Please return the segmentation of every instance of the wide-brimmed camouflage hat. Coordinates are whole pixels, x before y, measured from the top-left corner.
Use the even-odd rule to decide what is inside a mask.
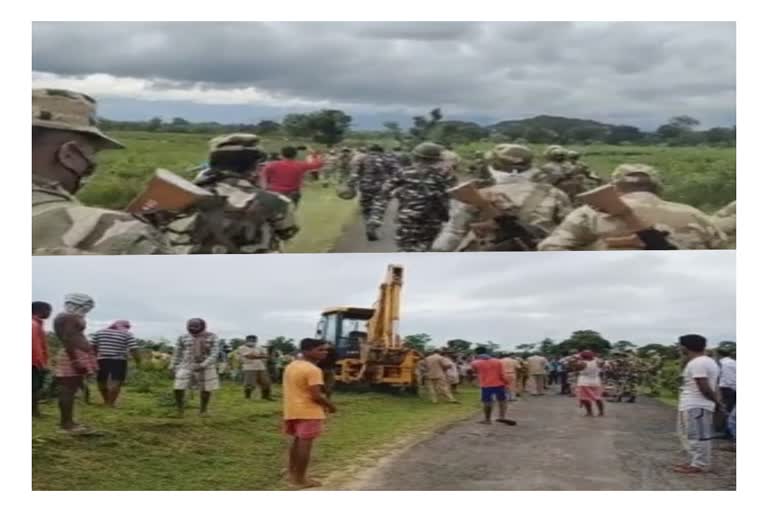
[[[209,153],[228,151],[242,151],[251,150],[265,152],[259,145],[260,139],[257,135],[245,133],[234,133],[215,137],[209,141]]]
[[[531,162],[533,159],[533,152],[528,147],[517,144],[499,144],[493,148],[488,156],[492,159],[511,164],[525,164]]]
[[[659,171],[655,168],[649,165],[643,164],[621,164],[615,168],[611,175],[611,182],[616,184],[623,183],[649,183],[659,187],[663,186]]]
[[[438,144],[430,142],[424,142],[417,145],[412,151],[412,155],[415,157],[428,160],[440,160],[442,159],[445,148]]]
[[[88,95],[66,90],[45,88],[45,89],[32,89],[32,126],[58,130],[63,130],[94,135],[104,148],[115,149],[125,148],[123,144],[103,133],[97,126],[96,101]]]
[[[550,145],[545,149],[544,153],[543,153],[545,157],[556,157],[560,156],[565,157],[567,154],[567,150],[559,145]]]

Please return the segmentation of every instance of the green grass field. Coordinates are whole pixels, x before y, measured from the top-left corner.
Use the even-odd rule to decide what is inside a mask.
[[[183,419],[174,419],[170,379],[143,371],[124,392],[119,408],[114,410],[77,402],[76,419],[105,433],[103,437],[75,437],[57,431],[55,401],[44,404],[43,411],[48,417],[33,422],[33,490],[264,490],[285,488],[280,476],[287,440],[280,432],[281,402],[246,401],[239,386],[228,381],[212,398],[209,418],[200,418],[191,402]],[[329,420],[326,434],[318,441],[310,470],[313,475],[321,478],[354,466],[375,452],[384,452],[396,442],[413,435],[465,417],[479,410],[477,390],[467,389],[460,392],[461,405],[433,404],[412,395],[395,396],[373,393],[338,393],[334,399],[340,411]],[[98,404],[96,385],[91,384],[93,401]]]
[[[656,166],[662,173],[665,184],[664,198],[693,205],[707,212],[713,212],[736,198],[736,148],[718,148],[706,147],[682,148],[647,146],[618,146],[594,145],[583,147],[571,146],[583,152],[583,160],[600,175],[608,176],[613,168],[620,163],[639,162]],[[106,151],[99,156],[99,170],[78,196],[85,204],[121,210],[143,187],[155,168],[165,168],[189,178],[194,176],[188,171],[206,160],[209,135],[138,132],[115,132],[114,136],[126,144],[126,150]],[[326,252],[330,250],[346,225],[352,220],[356,207],[355,202],[337,199],[333,187],[323,188],[319,183],[308,180],[298,213],[301,232],[286,248],[287,252]],[[491,142],[460,146],[454,149],[468,162],[476,151],[484,151],[494,147]],[[289,143],[299,144],[307,141],[289,141],[281,137],[266,137],[262,145],[270,152],[279,151],[280,147]],[[537,154],[541,154],[545,145],[532,145]],[[391,146],[393,141],[382,141]]]

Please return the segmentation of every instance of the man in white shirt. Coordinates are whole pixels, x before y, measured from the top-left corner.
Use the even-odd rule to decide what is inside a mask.
[[[260,387],[262,399],[272,401],[271,394],[271,381],[267,371],[266,363],[267,353],[263,348],[257,346],[258,340],[257,336],[253,335],[246,336],[245,344],[239,347],[236,352],[238,360],[240,361],[243,378],[245,397],[250,400],[253,391],[257,385]]]
[[[731,348],[717,348],[718,363],[720,367],[720,372],[719,388],[720,396],[724,404],[725,408],[723,412],[723,421],[722,429],[726,438],[733,439],[727,427],[727,421],[726,417],[730,416],[736,405],[736,362],[732,355]]]
[[[706,338],[696,334],[690,334],[679,337],[679,347],[686,363],[682,373],[683,382],[680,390],[678,410],[678,433],[682,444],[691,459],[691,463],[674,466],[673,470],[680,473],[692,474],[706,472],[711,464],[714,413],[716,408],[722,406],[716,392],[719,374],[719,369],[716,362],[705,354],[706,346]]]

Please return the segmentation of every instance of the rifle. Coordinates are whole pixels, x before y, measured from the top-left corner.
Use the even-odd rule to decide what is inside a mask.
[[[652,224],[640,218],[621,198],[618,191],[614,185],[608,184],[577,195],[576,197],[595,210],[601,212],[618,217],[624,222],[633,234],[621,237],[611,237],[605,239],[606,245],[611,248],[618,249],[665,250],[674,250],[679,249],[667,240],[669,233],[658,230]]]
[[[204,200],[214,197],[212,193],[165,169],[156,169],[155,173],[146,186],[126,207],[127,212],[139,217],[151,218],[183,211],[191,206]]]
[[[475,185],[475,179],[461,184],[447,191],[451,197],[463,203],[473,206],[479,210],[479,220],[470,225],[478,240],[487,240],[491,234],[495,235],[489,243],[483,244],[488,251],[534,251],[539,241],[547,236],[543,229],[521,222],[518,216],[508,214],[500,210],[490,201],[481,195]],[[529,209],[524,204],[520,211]]]

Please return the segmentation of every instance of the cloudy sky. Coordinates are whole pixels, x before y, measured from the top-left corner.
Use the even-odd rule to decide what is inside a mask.
[[[612,341],[626,339],[642,344],[654,342],[673,343],[678,335],[696,331],[715,341],[735,339],[735,253],[730,251],[674,251],[663,253],[606,252],[602,253],[519,253],[279,255],[242,256],[56,257],[33,257],[33,300],[47,300],[58,310],[66,292],[84,292],[93,296],[97,305],[89,317],[89,328],[100,328],[117,319],[132,320],[137,336],[174,338],[183,332],[188,317],[205,317],[212,332],[227,338],[256,333],[264,340],[281,335],[299,339],[313,335],[321,309],[338,305],[371,306],[389,262],[406,266],[401,319],[401,334],[429,333],[438,343],[455,337],[477,342],[493,340],[508,348],[549,337],[559,341],[575,330],[595,329]]]
[[[33,24],[32,57],[33,85],[73,88],[93,94],[101,101],[101,116],[124,120],[179,116],[197,121],[252,122],[264,119],[281,119],[284,114],[322,108],[341,108],[352,114],[359,128],[378,128],[381,121],[394,120],[409,125],[411,116],[441,105],[447,117],[487,123],[544,114],[580,117],[653,129],[673,115],[686,114],[700,119],[703,127],[735,124],[736,58],[735,24],[730,22],[343,22],[229,22],[38,22]]]

